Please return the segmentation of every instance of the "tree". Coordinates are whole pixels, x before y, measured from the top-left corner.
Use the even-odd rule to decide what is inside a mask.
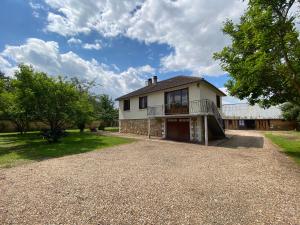
[[[283,116],[286,120],[296,121],[300,123],[300,106],[292,104],[293,103],[286,103],[282,105],[281,108]]]
[[[1,94],[0,100],[2,101],[1,107],[3,107],[2,110],[2,118],[8,119],[16,125],[17,131],[21,133],[22,135],[28,129],[29,119],[30,121],[30,116],[22,106],[20,103],[18,98],[16,94],[12,92],[5,92]]]
[[[3,118],[9,120],[15,124],[17,128],[17,132],[18,130],[21,134],[23,133],[27,130],[30,117],[29,115],[20,103],[18,96],[13,84],[13,80],[8,77],[6,77],[4,73],[0,72],[0,112],[1,118]]]
[[[3,72],[1,70],[0,73],[0,94],[4,92],[5,90],[5,82],[4,78],[5,76]],[[2,102],[3,101],[0,101],[0,105]]]
[[[67,81],[60,77],[56,78],[47,76],[46,73],[34,71],[33,68],[25,65],[20,65],[18,70],[15,74],[16,79],[15,82],[16,91],[21,105],[25,110],[35,120],[41,121],[49,125],[50,131],[44,136],[51,142],[57,142],[62,135],[62,130],[66,128],[66,126],[72,123],[78,109],[76,104],[79,99],[79,94],[76,88],[72,83]]]
[[[93,119],[93,115],[94,111],[93,106],[90,102],[89,99],[89,95],[86,93],[80,93],[79,99],[75,104],[76,111],[75,109],[75,115],[74,120],[76,125],[80,130],[80,132],[83,132],[87,123],[90,123]]]
[[[5,77],[5,73],[1,71],[0,72],[0,80],[4,79]]]
[[[80,81],[77,77],[71,79],[72,82],[75,86],[78,91],[79,95],[79,99],[76,105],[75,117],[74,118],[75,124],[80,130],[80,132],[83,132],[87,123],[91,122],[94,118],[93,116],[94,114],[94,109],[90,99],[91,98],[90,89],[95,86],[95,81],[81,80]]]
[[[232,41],[231,45],[226,47],[220,52],[214,55],[215,59],[220,59],[222,68],[229,73],[230,79],[225,85],[231,95],[238,97],[240,99],[247,99],[250,104],[259,103],[266,107],[283,103],[288,101],[298,105],[300,104],[300,48],[299,32],[295,29],[295,18],[290,12],[291,8],[296,5],[296,0],[249,0],[248,9],[242,17],[240,23],[235,24],[231,21],[227,21],[222,31],[231,37]]]
[[[107,95],[103,94],[105,95],[102,95],[96,96],[93,102],[95,110],[95,117],[100,119],[102,123],[103,126],[105,127],[113,125],[118,119],[118,110],[114,108],[114,103],[112,99]]]

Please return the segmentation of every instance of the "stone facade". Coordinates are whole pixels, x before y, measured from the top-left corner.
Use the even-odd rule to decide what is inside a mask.
[[[151,123],[149,124],[151,124],[150,135],[153,136],[159,137],[163,137],[164,131],[164,120],[162,119],[150,119]]]
[[[124,119],[119,121],[120,132],[123,133],[129,133],[141,135],[148,135],[148,119]],[[163,137],[164,133],[164,120],[162,119],[150,119],[150,135],[153,136],[159,137]]]
[[[199,116],[197,117],[192,117],[190,120],[190,141],[200,143],[203,141],[203,136],[204,128],[202,122],[203,124],[203,117]]]

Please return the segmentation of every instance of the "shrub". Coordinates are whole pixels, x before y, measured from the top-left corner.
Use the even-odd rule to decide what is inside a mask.
[[[57,129],[53,130],[49,129],[44,129],[46,130],[42,130],[41,133],[42,137],[45,139],[50,143],[56,142],[62,137],[63,137],[67,136],[67,132],[65,130],[61,129]]]

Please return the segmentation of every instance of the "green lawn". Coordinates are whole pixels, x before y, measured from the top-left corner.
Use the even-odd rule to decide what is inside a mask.
[[[15,133],[4,133],[0,134],[0,167],[10,167],[29,162],[34,161],[38,161],[46,159],[87,152],[103,148],[121,144],[130,143],[134,140],[125,138],[108,136],[99,136],[89,132],[81,133],[73,131],[70,131],[68,136],[61,139],[59,143],[50,144],[41,138],[39,133],[35,132],[32,132],[22,135]]]
[[[294,159],[300,166],[300,132],[290,131],[288,132],[276,132],[266,133],[266,135],[271,141],[277,145],[288,155],[294,158]]]
[[[104,131],[105,129],[105,131],[114,132],[119,132],[119,127],[105,127]]]

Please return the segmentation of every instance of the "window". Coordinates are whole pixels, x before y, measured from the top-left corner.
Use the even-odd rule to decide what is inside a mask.
[[[188,104],[188,89],[180,89],[182,90],[178,90],[170,92],[166,92],[165,95],[165,103],[168,104],[189,105]]]
[[[243,120],[239,120],[239,126],[244,127],[245,125],[245,121]]]
[[[130,100],[128,99],[126,100],[124,100],[124,108],[123,106],[124,111],[130,110]]]
[[[220,96],[218,95],[216,95],[216,100],[217,108],[221,108],[221,103]]]
[[[139,109],[143,109],[147,108],[147,96],[143,96],[145,97],[139,97]]]
[[[189,110],[188,89],[179,89],[181,90],[177,90],[165,93],[165,114],[188,114]]]

